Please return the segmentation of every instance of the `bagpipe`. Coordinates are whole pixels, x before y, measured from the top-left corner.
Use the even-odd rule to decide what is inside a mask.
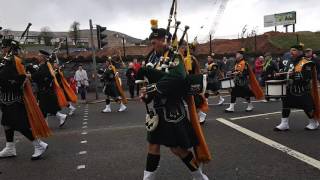
[[[172,17],[174,10],[176,7],[176,2],[177,1],[173,0],[169,16],[167,30],[167,34],[165,38],[165,42],[169,48],[169,53],[167,53],[162,57],[161,66],[165,65],[165,71],[160,71],[156,69],[147,67],[140,70],[137,75],[137,79],[136,83],[141,83],[146,86],[147,93],[157,90],[162,94],[167,95],[184,98],[188,105],[188,109],[191,123],[197,137],[199,143],[194,149],[198,162],[208,163],[212,158],[201,127],[200,125],[193,95],[201,93],[205,90],[206,84],[206,75],[188,75],[188,72],[180,51],[180,46],[182,46],[184,42],[185,37],[190,26],[185,26],[184,30],[179,42],[177,43],[176,33],[181,22],[175,22],[175,30],[174,36],[169,37],[170,31],[170,25],[172,21]],[[170,40],[175,41],[169,44]],[[147,112],[149,111],[147,106]],[[157,118],[156,116],[153,117]]]
[[[23,99],[27,114],[30,127],[32,131],[33,136],[36,138],[44,138],[48,137],[52,134],[51,130],[50,130],[41,110],[37,103],[37,101],[33,93],[32,86],[30,81],[27,77],[23,85]],[[10,48],[8,52],[3,59],[8,60],[12,58],[15,62],[16,69],[18,74],[27,76],[25,68],[20,57],[18,57],[17,50],[21,48],[20,47],[19,42],[17,41],[12,40],[9,46]],[[30,22],[20,38],[20,42],[26,33],[27,34],[32,24]]]

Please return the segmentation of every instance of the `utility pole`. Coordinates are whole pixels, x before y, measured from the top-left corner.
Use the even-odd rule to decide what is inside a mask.
[[[257,34],[255,33],[254,41],[255,47],[255,53],[257,53]]]
[[[209,49],[210,47],[209,52],[210,57],[212,53],[212,34],[209,34],[209,44],[210,42]]]
[[[67,59],[68,61],[69,59],[69,53],[68,40],[67,35],[65,38],[66,45]]]
[[[98,96],[98,88],[97,71],[96,56],[95,51],[96,51],[94,42],[93,37],[93,28],[92,21],[90,18],[89,23],[90,27],[90,31],[91,47],[92,54],[93,64],[93,76],[95,84],[95,89],[96,99],[97,101],[99,97]]]
[[[125,62],[126,60],[126,51],[125,42],[125,38],[123,35],[122,40],[123,47],[124,57]]]

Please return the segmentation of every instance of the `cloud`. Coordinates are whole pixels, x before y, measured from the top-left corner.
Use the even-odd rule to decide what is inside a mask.
[[[33,24],[30,30],[40,30],[41,27],[48,26],[53,30],[58,31],[68,31],[72,22],[76,20],[80,22],[80,28],[85,29],[89,28],[89,19],[92,19],[95,24],[100,24],[107,27],[111,30],[120,31],[138,38],[146,38],[150,32],[149,19],[154,18],[159,19],[161,28],[167,25],[168,14],[171,4],[171,0],[73,0],[12,0],[10,1],[5,1],[0,8],[0,26],[16,30],[23,30],[29,21]],[[318,0],[306,0],[302,1],[298,0],[247,0],[243,1],[239,0],[230,0],[217,28],[216,36],[236,36],[241,30],[243,26],[247,24],[250,29],[256,28],[261,33],[267,31],[273,30],[273,28],[263,28],[263,16],[270,14],[295,10],[297,13],[297,30],[310,30],[315,31],[320,30],[320,24],[315,22],[320,18],[318,11],[320,4]],[[190,32],[190,38],[198,36],[205,40],[208,35],[219,5],[222,0],[178,0],[178,19],[182,21],[183,25],[187,24],[191,27]],[[205,27],[200,29],[201,25]]]

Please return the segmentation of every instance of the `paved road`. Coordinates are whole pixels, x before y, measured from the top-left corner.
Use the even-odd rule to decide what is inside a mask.
[[[63,128],[58,128],[58,123],[53,116],[49,118],[49,123],[55,135],[45,140],[49,145],[48,152],[42,160],[34,162],[29,160],[33,150],[32,145],[18,133],[16,137],[18,157],[8,159],[0,159],[0,179],[9,180],[31,179],[35,180],[39,179],[54,180],[60,179],[67,180],[75,179],[80,180],[94,180],[98,179],[107,180],[141,180],[145,165],[146,151],[146,132],[143,125],[144,117],[144,105],[137,101],[130,101],[128,105],[129,110],[122,113],[115,112],[107,114],[100,113],[105,103],[87,104],[79,104],[75,115],[71,117]],[[213,161],[204,166],[204,171],[211,179],[224,180],[271,180],[320,180],[320,145],[319,141],[320,131],[309,132],[303,129],[307,123],[306,116],[301,111],[293,112],[291,116],[291,132],[274,132],[273,127],[278,124],[281,116],[280,112],[281,102],[255,102],[255,111],[248,113],[243,111],[247,106],[241,99],[237,103],[235,113],[227,114],[223,112],[227,105],[221,106],[216,106],[217,98],[209,100],[210,108],[207,122],[203,127],[213,157]],[[186,168],[180,160],[173,155],[163,146],[159,172],[159,180],[186,180],[191,179]],[[2,129],[0,132],[0,143],[1,149],[5,142]],[[113,104],[113,111],[117,110],[117,105]]]

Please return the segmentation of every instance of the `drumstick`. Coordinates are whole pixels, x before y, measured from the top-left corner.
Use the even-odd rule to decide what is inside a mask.
[[[294,73],[292,72],[284,72],[280,73],[275,73],[276,76],[285,75],[289,74],[290,75]]]

